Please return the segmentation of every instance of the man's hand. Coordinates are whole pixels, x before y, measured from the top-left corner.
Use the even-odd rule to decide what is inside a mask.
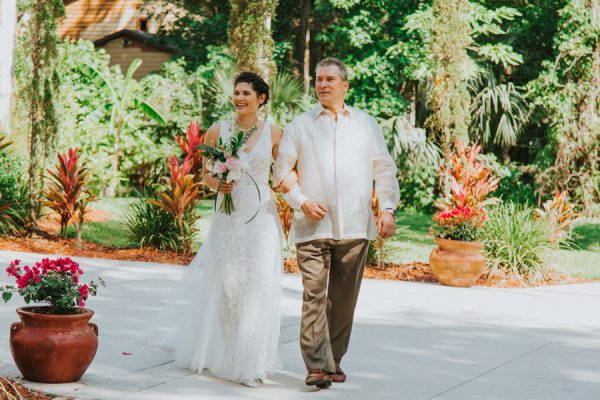
[[[395,235],[396,233],[396,223],[395,218],[393,214],[387,211],[383,211],[377,221],[377,229],[378,233],[382,238],[386,239]]]
[[[304,214],[309,220],[313,222],[317,222],[321,220],[328,212],[326,206],[316,201],[307,200],[302,204],[301,209]]]

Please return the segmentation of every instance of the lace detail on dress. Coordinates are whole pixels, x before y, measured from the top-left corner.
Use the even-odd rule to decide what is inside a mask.
[[[169,318],[158,318],[155,324],[174,324],[176,331],[151,341],[156,344],[172,348],[176,351],[176,363],[183,367],[199,371],[207,367],[218,377],[256,387],[265,377],[266,371],[272,371],[275,367],[279,334],[282,260],[280,224],[274,200],[268,184],[269,175],[272,159],[270,126],[266,121],[261,136],[249,153],[241,154],[247,164],[246,172],[252,176],[260,190],[260,200],[251,178],[244,174],[234,186],[232,194],[236,210],[231,216],[214,211],[207,239],[185,273],[179,292],[163,314],[169,314]],[[220,130],[223,141],[230,137],[229,124],[222,122]],[[250,222],[246,223],[258,210],[258,215]]]

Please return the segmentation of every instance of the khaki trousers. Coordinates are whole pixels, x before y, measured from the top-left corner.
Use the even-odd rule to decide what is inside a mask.
[[[307,370],[320,369],[333,372],[347,350],[351,334],[354,312],[359,292],[368,251],[368,241],[364,239],[342,240],[318,239],[311,241],[297,244],[297,257],[304,288],[300,339],[301,351]]]

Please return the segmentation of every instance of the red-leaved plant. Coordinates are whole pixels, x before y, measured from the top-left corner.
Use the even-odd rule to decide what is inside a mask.
[[[50,183],[44,194],[43,204],[59,214],[61,227],[61,235],[66,238],[68,224],[75,216],[76,212],[80,213],[80,220],[83,221],[83,215],[85,212],[85,206],[82,207],[82,203],[88,203],[91,199],[92,195],[85,187],[89,174],[88,170],[85,163],[79,164],[79,153],[78,148],[69,148],[66,154],[58,154],[58,163],[53,170],[48,169]],[[81,224],[78,224],[77,229],[81,229]]]
[[[21,269],[19,259],[12,261],[6,271],[8,275],[15,278],[17,286],[7,285],[0,287],[0,291],[5,302],[10,301],[14,292],[19,293],[27,304],[31,302],[38,303],[47,303],[49,307],[48,313],[59,314],[77,313],[77,309],[85,306],[85,302],[90,295],[96,295],[98,284],[93,281],[88,284],[80,283],[80,277],[84,272],[77,263],[69,258],[60,258],[53,260],[46,258],[40,262],[36,262],[33,267],[25,266]],[[104,286],[104,281],[98,277],[100,285]]]
[[[159,200],[150,199],[149,202],[158,206],[172,215],[174,218],[180,231],[182,247],[184,254],[189,254],[191,246],[191,242],[195,231],[193,225],[195,218],[191,218],[192,224],[188,223],[187,216],[194,213],[193,209],[196,204],[199,192],[199,188],[201,184],[198,180],[199,174],[194,172],[194,168],[200,168],[196,158],[199,154],[200,160],[202,153],[194,146],[187,149],[193,152],[187,154],[183,162],[179,163],[178,159],[174,156],[168,157],[169,176],[165,177],[167,184],[166,190],[158,194]],[[197,142],[195,138],[199,135],[195,134],[191,124],[188,130],[188,144]]]
[[[196,176],[199,175],[202,163],[202,151],[200,147],[204,140],[206,133],[201,134],[200,126],[198,122],[191,121],[185,136],[177,136],[177,142],[185,155],[185,159],[191,163],[190,172]]]
[[[286,243],[286,248],[288,259],[289,257],[289,235],[293,218],[294,211],[290,205],[284,200],[283,194],[274,192],[275,195],[276,205],[283,231]]]
[[[452,155],[447,166],[442,166],[440,170],[442,175],[449,183],[449,192],[434,204],[440,210],[434,214],[433,219],[435,223],[431,230],[432,235],[439,238],[463,241],[474,241],[479,239],[486,217],[485,207],[497,200],[486,197],[497,188],[499,180],[491,172],[478,158],[481,148],[480,144],[468,147],[456,145],[456,153]]]
[[[377,268],[381,269],[384,267],[385,257],[384,247],[385,245],[385,240],[378,234],[374,245],[375,247]],[[381,216],[383,212],[379,205],[379,201],[378,196],[375,190],[373,188],[372,195],[372,210],[375,217],[378,220]]]

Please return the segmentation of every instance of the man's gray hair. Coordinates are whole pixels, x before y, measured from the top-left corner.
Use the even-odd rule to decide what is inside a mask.
[[[317,64],[316,69],[317,73],[321,67],[330,66],[337,66],[340,72],[340,76],[344,82],[348,80],[348,71],[346,66],[345,63],[340,60],[336,58],[330,57],[329,57],[322,60]]]

